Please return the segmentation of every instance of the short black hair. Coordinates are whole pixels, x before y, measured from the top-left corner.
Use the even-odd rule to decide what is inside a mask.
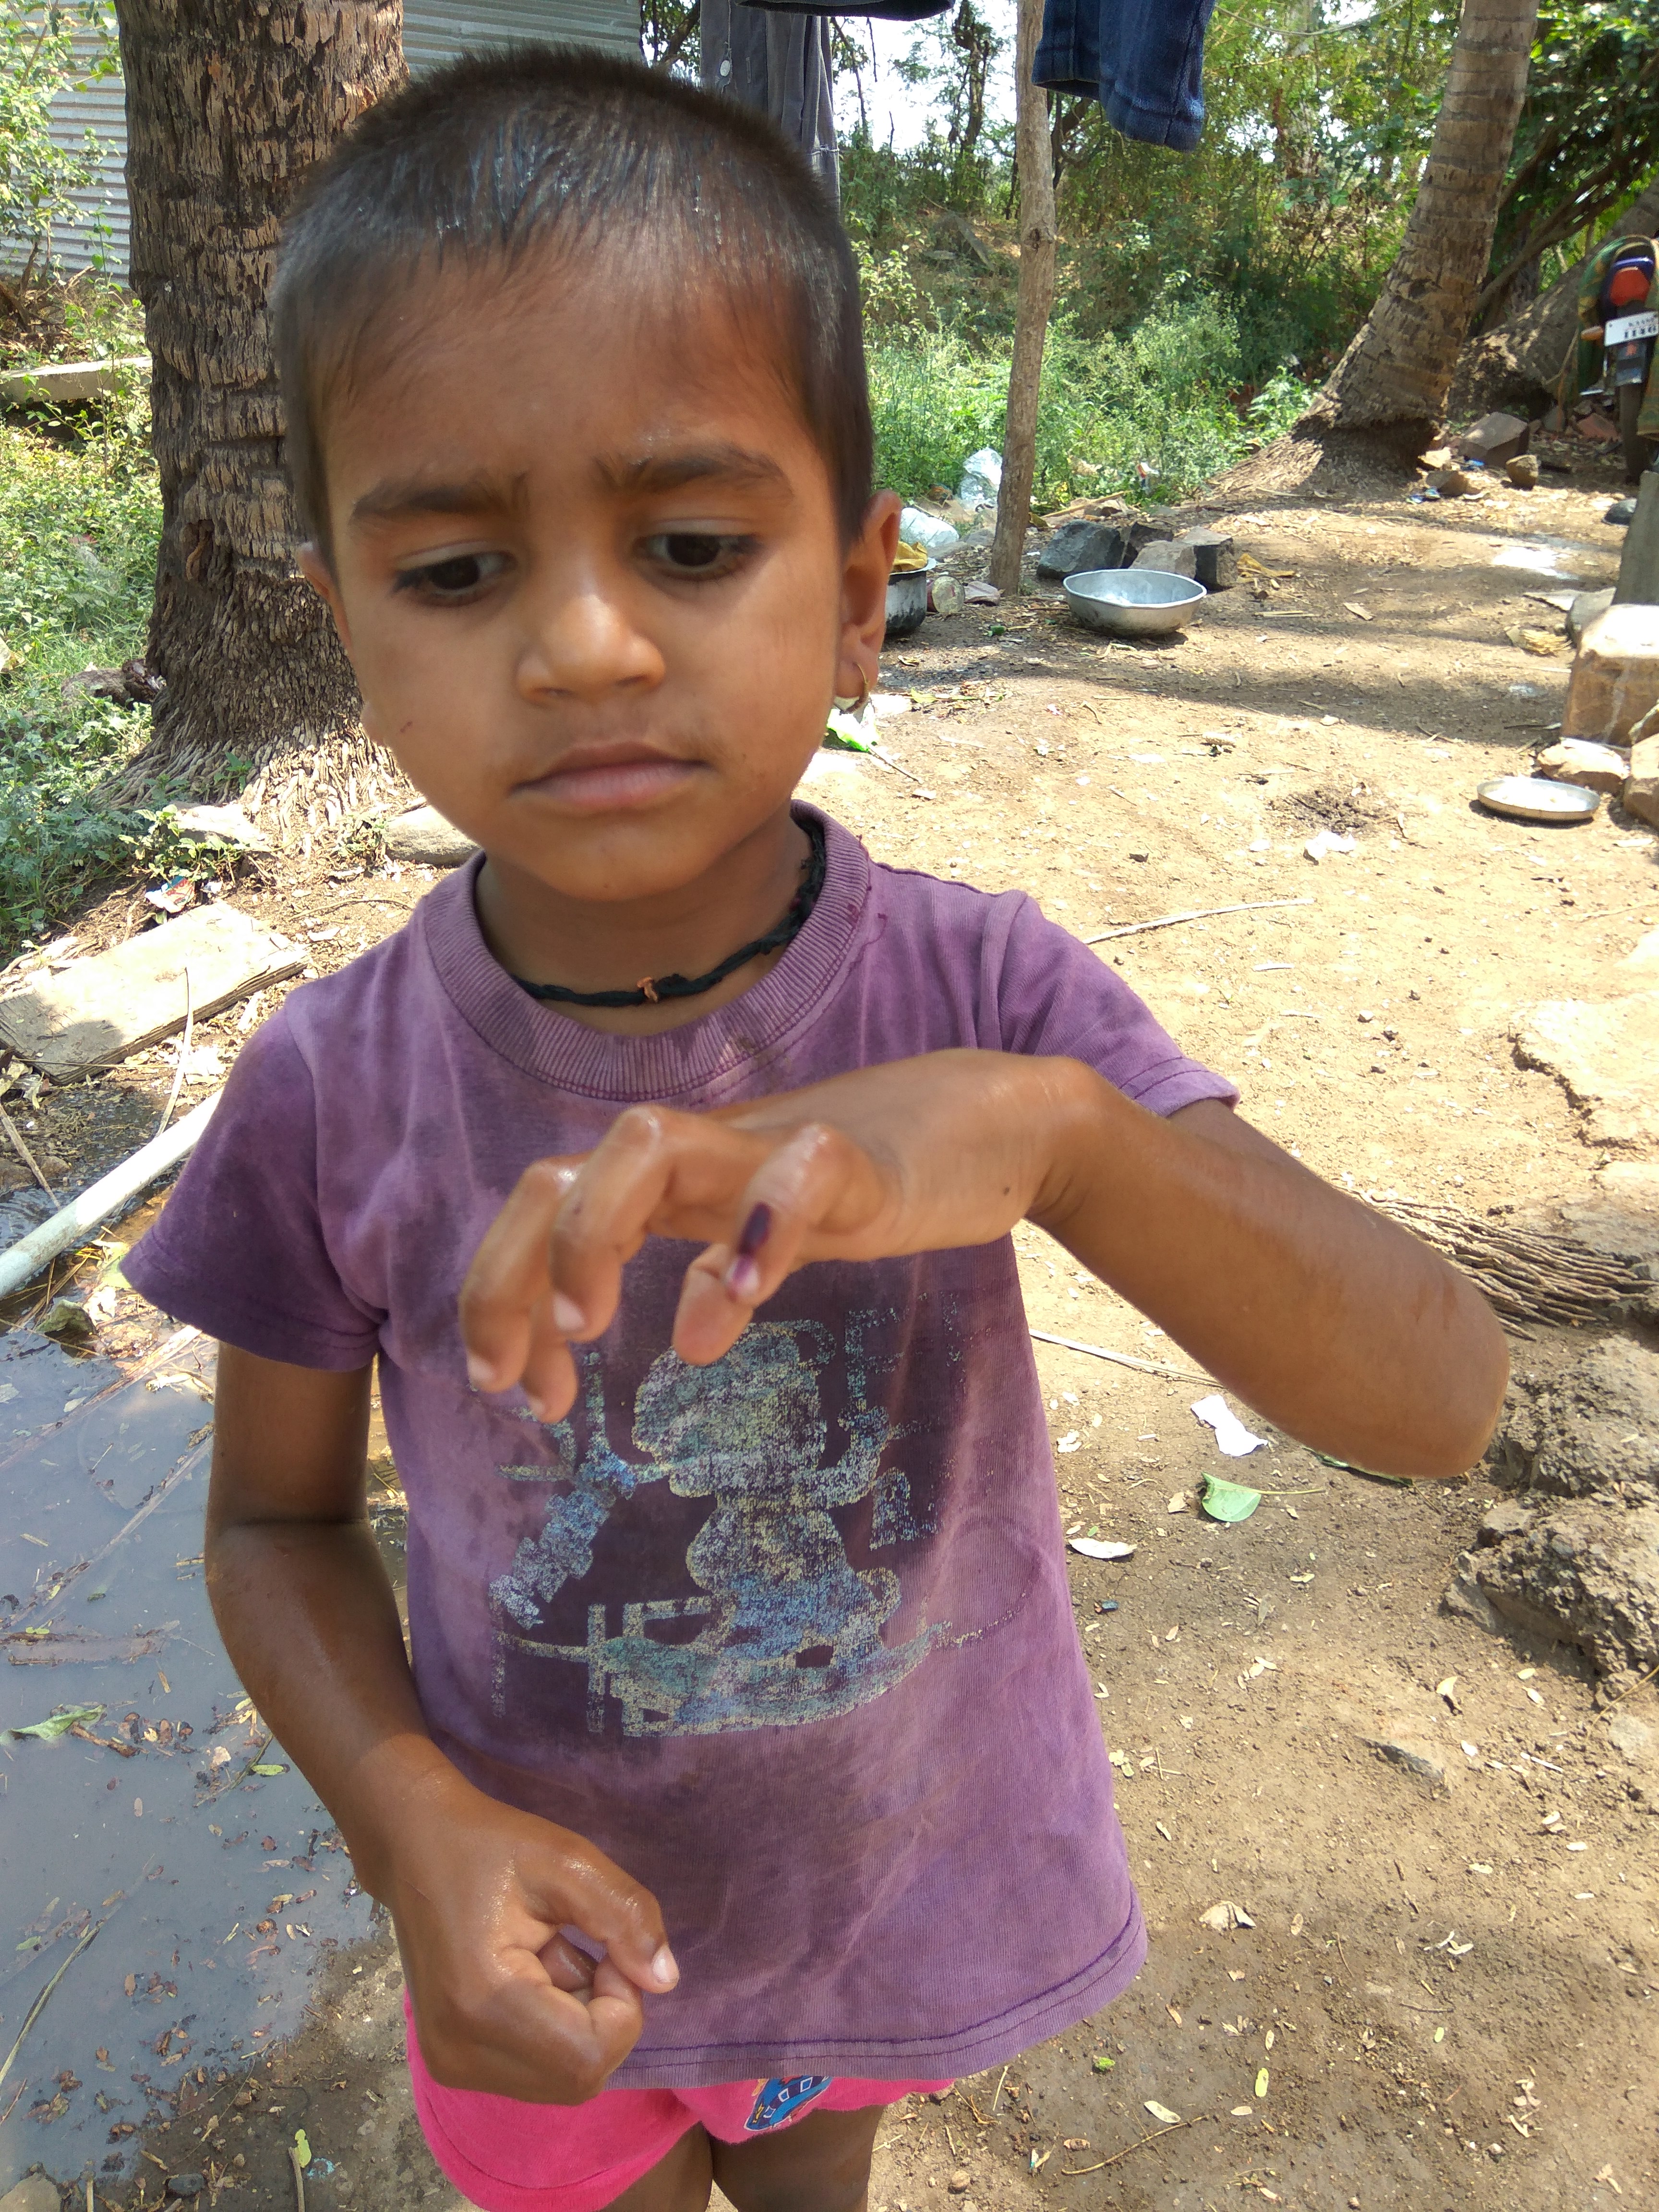
[[[417,273],[449,268],[515,270],[537,251],[641,247],[675,285],[723,287],[735,308],[757,309],[807,428],[825,461],[843,541],[856,537],[870,496],[872,441],[855,264],[836,210],[799,155],[764,117],[737,102],[596,50],[520,44],[462,56],[370,107],[306,183],[287,221],[270,304],[272,341],[286,414],[286,458],[301,528],[326,556],[331,550],[320,428],[331,400],[349,384],[378,316]]]

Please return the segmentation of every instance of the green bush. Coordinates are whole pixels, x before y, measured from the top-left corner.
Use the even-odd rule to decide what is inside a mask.
[[[1098,492],[1153,504],[1184,496],[1255,446],[1301,411],[1304,389],[1288,368],[1281,368],[1245,416],[1231,397],[1241,380],[1240,335],[1230,308],[1177,272],[1152,310],[1125,334],[1085,339],[1065,320],[1051,329],[1045,354],[1038,425],[1035,497],[1041,507]],[[981,446],[1001,447],[1009,365],[1006,349],[973,347],[959,331],[877,331],[868,347],[879,483],[912,499],[926,499],[935,485],[954,489],[965,456]]]
[[[94,416],[86,439],[0,425],[0,642],[7,672],[0,679],[0,957],[10,957],[21,939],[46,929],[97,876],[131,866],[161,827],[156,815],[100,807],[96,790],[149,735],[149,709],[124,709],[63,684],[87,665],[111,666],[144,651],[160,521],[160,494],[143,440]]]

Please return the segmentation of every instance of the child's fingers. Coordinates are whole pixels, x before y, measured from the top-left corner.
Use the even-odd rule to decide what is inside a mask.
[[[575,2105],[599,2093],[637,2040],[644,2021],[639,1991],[626,1978],[600,1961],[590,1986],[574,1994],[558,1988],[528,1960],[526,1971],[510,1973],[486,1990],[465,1993],[453,2002],[417,2006],[416,2022],[423,2057],[434,2077],[447,2087],[474,2089],[535,2103]]]
[[[656,1108],[635,1108],[621,1115],[584,1165],[558,1212],[550,1243],[554,1320],[562,1331],[584,1340],[602,1334],[615,1314],[621,1293],[623,1269],[652,1232],[673,1236],[706,1234],[723,1224],[734,1201],[775,1140],[734,1129],[708,1117],[683,1115]]]
[[[654,1895],[580,1837],[548,1825],[541,1847],[519,1854],[516,1869],[525,1905],[553,1928],[573,1927],[602,1948],[611,1964],[639,1989],[664,1993],[676,1986],[679,1972],[669,1946],[660,1910]]]
[[[478,1248],[461,1292],[459,1310],[470,1378],[477,1389],[495,1392],[512,1388],[523,1373],[533,1346],[545,1354],[546,1339],[560,1335],[550,1297],[550,1249],[555,1222],[580,1170],[574,1162],[550,1158],[535,1163],[523,1174]]]
[[[834,1127],[811,1122],[796,1132],[766,1160],[738,1196],[730,1240],[709,1246],[688,1269],[672,1331],[674,1349],[690,1364],[706,1365],[729,1350],[759,1305],[773,1295],[801,1259],[803,1248],[831,1216],[843,1231],[853,1220],[874,1220],[886,1198],[878,1171],[862,1148]]]

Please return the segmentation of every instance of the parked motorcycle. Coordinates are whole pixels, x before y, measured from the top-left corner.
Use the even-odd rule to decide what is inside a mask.
[[[1578,398],[1589,398],[1615,424],[1628,476],[1633,482],[1653,461],[1655,441],[1659,441],[1659,396],[1652,375],[1659,326],[1659,300],[1655,240],[1629,236],[1610,241],[1592,260],[1579,295],[1580,338],[1571,369]]]

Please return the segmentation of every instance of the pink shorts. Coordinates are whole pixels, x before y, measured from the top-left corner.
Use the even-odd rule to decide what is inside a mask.
[[[430,2148],[447,2177],[483,2212],[599,2212],[662,2160],[686,2131],[699,2124],[719,2141],[737,2144],[784,2128],[817,2111],[852,2111],[950,2087],[949,2081],[900,2081],[818,2076],[751,2080],[683,2090],[611,2088],[578,2106],[547,2106],[439,2085],[426,2069],[410,2017],[408,2053],[416,2109]]]

